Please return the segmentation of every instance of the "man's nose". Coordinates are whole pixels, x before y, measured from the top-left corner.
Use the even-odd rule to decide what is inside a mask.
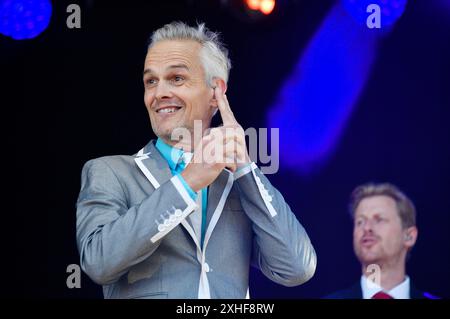
[[[373,220],[366,220],[364,224],[363,225],[363,229],[366,234],[366,232],[371,233],[373,231],[373,227],[374,223]]]
[[[158,83],[158,84],[155,91],[155,98],[159,100],[169,98],[171,98],[173,95],[171,91],[171,88],[166,82],[162,81]]]

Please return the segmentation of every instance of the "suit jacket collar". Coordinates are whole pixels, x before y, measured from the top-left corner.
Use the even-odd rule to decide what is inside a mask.
[[[167,162],[162,156],[156,148],[154,144],[154,140],[151,140],[147,145],[136,154],[135,162],[146,177],[155,189],[159,188],[161,184],[167,182],[172,176]]]
[[[155,146],[155,140],[152,140],[134,156],[136,156],[135,161],[139,168],[152,185],[156,189],[173,177],[167,162],[160,153]],[[208,193],[207,222],[207,227],[204,246],[205,247],[218,220],[222,212],[224,204],[231,189],[232,184],[234,180],[233,175],[230,171],[224,169],[214,182],[209,186]],[[192,237],[193,233],[192,226],[188,220],[186,223],[182,223]]]
[[[339,291],[329,295],[327,298],[332,299],[362,299],[363,297],[361,285],[360,281],[354,283],[354,285],[344,290]],[[410,280],[410,299],[440,299],[439,297],[431,295],[430,293],[425,293],[417,289]]]
[[[362,287],[361,289],[361,284],[360,282],[356,282],[355,284],[345,291],[345,293],[346,297],[354,299],[361,299],[363,298]]]
[[[228,179],[231,173],[227,170],[223,170],[213,183],[208,187],[208,196],[207,219],[207,225],[209,225],[212,216],[214,212],[218,205],[222,195],[227,185]]]
[[[183,158],[184,153],[185,154],[192,154],[190,153],[185,152],[181,149],[179,149],[171,146],[166,143],[160,138],[158,138],[155,144],[155,147],[166,161],[171,171],[175,171],[180,162]],[[185,164],[187,164],[186,161]]]
[[[360,282],[357,282],[351,287],[346,291],[347,296],[357,299],[362,299],[363,296]],[[410,282],[410,299],[427,299],[427,298],[423,292],[417,289],[411,281]]]

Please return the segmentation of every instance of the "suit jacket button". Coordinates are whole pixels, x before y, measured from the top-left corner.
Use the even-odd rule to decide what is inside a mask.
[[[177,208],[174,212],[174,214],[177,218],[178,217],[182,216],[182,210],[178,209]]]

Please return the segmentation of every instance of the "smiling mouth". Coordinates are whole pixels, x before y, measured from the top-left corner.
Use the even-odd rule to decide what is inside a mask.
[[[169,114],[174,113],[181,109],[181,107],[177,106],[167,106],[169,107],[164,107],[157,110],[156,109],[156,113],[161,114]]]

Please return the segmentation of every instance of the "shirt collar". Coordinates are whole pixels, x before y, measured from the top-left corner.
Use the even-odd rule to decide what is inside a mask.
[[[158,150],[164,158],[168,163],[169,167],[171,170],[175,170],[176,167],[179,163],[182,158],[186,164],[189,162],[192,156],[192,153],[186,152],[185,152],[181,149],[180,149],[173,147],[166,143],[160,138],[158,138],[155,145]]]
[[[405,280],[401,283],[392,289],[388,291],[384,291],[395,299],[410,299],[410,280],[408,276],[405,276]],[[369,281],[369,279],[363,275],[361,278],[361,284],[363,299],[371,299],[377,292],[383,291],[382,287],[379,286],[373,282]]]

